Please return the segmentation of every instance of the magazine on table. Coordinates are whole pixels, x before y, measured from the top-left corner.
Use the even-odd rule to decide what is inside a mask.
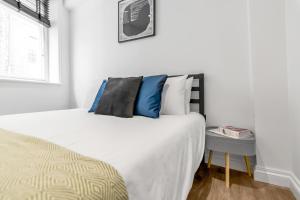
[[[221,127],[209,130],[210,132],[224,136],[237,139],[242,139],[249,138],[253,137],[253,134],[249,129],[239,128],[231,126],[223,126],[225,127]]]

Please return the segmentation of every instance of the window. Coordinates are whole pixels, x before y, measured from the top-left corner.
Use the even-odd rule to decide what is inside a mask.
[[[39,23],[31,19],[0,3],[0,78],[11,79],[20,79],[42,81],[48,81],[49,77],[48,76],[48,29]]]

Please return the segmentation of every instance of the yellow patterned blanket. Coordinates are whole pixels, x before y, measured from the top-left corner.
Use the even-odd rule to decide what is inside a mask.
[[[35,138],[17,134],[0,129],[0,200],[45,200],[49,199],[86,200],[122,200],[128,199],[126,188],[123,179],[113,167],[103,162],[99,161],[83,156],[51,143]]]

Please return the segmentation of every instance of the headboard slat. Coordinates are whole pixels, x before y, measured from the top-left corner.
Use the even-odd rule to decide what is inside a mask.
[[[192,91],[200,91],[200,88],[198,87],[192,87]]]
[[[200,99],[191,99],[190,102],[192,104],[199,104],[200,103]]]

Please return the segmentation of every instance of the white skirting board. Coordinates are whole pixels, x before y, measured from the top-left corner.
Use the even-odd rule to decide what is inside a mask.
[[[294,173],[293,176],[291,178],[291,184],[290,188],[297,200],[300,200],[300,181]]]
[[[297,176],[293,173],[288,171],[274,169],[268,168],[258,167],[258,165],[255,169],[254,174],[254,180],[259,181],[276,185],[290,188],[297,200],[300,200],[300,181]]]

